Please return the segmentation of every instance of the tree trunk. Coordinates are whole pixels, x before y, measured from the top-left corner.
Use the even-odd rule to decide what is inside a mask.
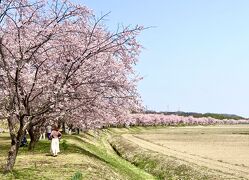
[[[28,131],[30,138],[30,142],[28,148],[29,151],[33,151],[36,144],[39,140],[40,134],[39,129],[37,129],[33,126],[29,128]]]
[[[46,122],[46,118],[43,117],[43,118],[36,119],[36,123],[34,120],[34,122],[29,124],[28,132],[30,137],[30,142],[28,148],[29,151],[33,151],[35,147],[35,146],[39,140],[41,135],[45,130],[44,123]]]
[[[38,142],[36,141],[32,138],[30,138],[30,142],[28,146],[28,149],[29,151],[33,151],[36,144]]]
[[[12,115],[8,119],[8,123],[9,129],[11,140],[11,144],[10,149],[8,153],[7,163],[4,170],[4,173],[7,173],[13,170],[13,169],[16,159],[20,144],[20,143],[22,139],[24,134],[23,127],[23,123],[21,123],[21,125],[19,129],[17,135],[14,128],[15,122]],[[23,122],[23,119],[20,119],[20,122]]]
[[[65,128],[66,130],[65,126],[65,122],[63,122],[62,125],[62,133],[65,133],[66,132]]]
[[[15,138],[11,138],[11,145],[10,149],[8,153],[7,163],[5,167],[4,173],[6,173],[11,172],[14,166],[17,155],[19,148],[19,146],[21,139],[17,139],[15,136]]]
[[[30,142],[28,146],[28,150],[31,151],[33,151],[36,143],[35,140],[35,136],[33,131],[32,128],[33,130],[32,126],[28,131],[30,138]]]

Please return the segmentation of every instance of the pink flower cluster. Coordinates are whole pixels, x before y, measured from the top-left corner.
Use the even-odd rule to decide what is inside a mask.
[[[109,124],[112,126],[123,126],[127,127],[132,126],[146,126],[171,125],[204,125],[225,124],[249,124],[249,119],[233,120],[235,119],[227,119],[221,120],[210,117],[194,118],[196,117],[190,116],[187,117],[175,115],[154,114],[131,114],[126,121],[122,121],[116,124]]]

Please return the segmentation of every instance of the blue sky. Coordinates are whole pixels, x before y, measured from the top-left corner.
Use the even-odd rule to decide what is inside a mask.
[[[141,53],[140,60],[136,68],[138,73],[145,78],[139,84],[138,88],[145,106],[149,109],[159,111],[188,111],[205,113],[206,112],[226,113],[242,115],[249,117],[249,21],[249,1],[245,0],[170,0],[101,0],[81,0],[80,3],[84,4],[95,11],[95,14],[99,16],[108,12],[111,12],[106,22],[110,28],[115,29],[118,24],[129,25],[133,25],[156,26],[145,31],[139,36],[139,40],[145,48]]]

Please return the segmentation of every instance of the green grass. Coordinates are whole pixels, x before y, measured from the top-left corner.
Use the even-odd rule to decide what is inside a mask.
[[[4,175],[3,170],[10,142],[8,133],[0,134],[0,179],[73,179],[125,179],[155,179],[153,176],[138,168],[121,158],[113,151],[111,147],[106,147],[109,145],[106,140],[107,136],[103,133],[100,137],[90,133],[79,136],[75,135],[64,135],[60,145],[61,153],[56,157],[52,157],[49,152],[50,148],[50,141],[42,140],[37,144],[33,152],[28,151],[27,147],[21,147],[18,155],[14,169],[11,173]]]
[[[68,179],[72,180],[91,179],[107,179],[105,180],[114,179],[142,180],[161,179],[175,180],[178,179],[184,180],[193,179],[199,180],[212,179],[220,179],[207,172],[209,171],[206,168],[193,166],[174,157],[168,156],[152,151],[144,149],[120,136],[125,133],[138,134],[142,134],[159,133],[162,129],[169,131],[168,126],[160,126],[140,127],[137,126],[129,128],[115,128],[105,129],[98,131],[91,131],[77,135],[64,135],[60,143],[61,152],[58,157],[52,157],[49,152],[50,150],[50,141],[46,140],[40,140],[33,152],[29,152],[27,147],[22,147],[19,152],[14,170],[7,175],[3,175],[3,168],[10,142],[8,133],[0,134],[0,179]],[[248,131],[238,131],[238,133],[248,134]]]
[[[118,171],[125,177],[128,179],[154,179],[154,177],[153,176],[134,166],[130,163],[121,158],[115,153],[111,147],[107,142],[107,138],[106,134],[103,133],[101,137],[100,135],[98,142],[94,144],[86,143],[82,137],[75,136],[74,139],[74,143],[79,145],[80,146],[84,147],[84,149],[94,154],[101,160],[108,164],[112,167]],[[94,141],[94,139],[91,140]]]
[[[81,172],[77,172],[73,175],[72,180],[82,180],[83,178],[83,176]]]

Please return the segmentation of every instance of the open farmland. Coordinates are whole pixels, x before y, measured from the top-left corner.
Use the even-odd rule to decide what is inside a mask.
[[[156,129],[142,130],[141,132],[133,134],[123,134],[123,137],[143,148],[157,152],[180,159],[190,164],[206,167],[211,170],[224,175],[233,179],[249,179],[249,125],[229,125],[225,126],[210,126],[202,127],[204,126],[184,127],[175,127]]]

